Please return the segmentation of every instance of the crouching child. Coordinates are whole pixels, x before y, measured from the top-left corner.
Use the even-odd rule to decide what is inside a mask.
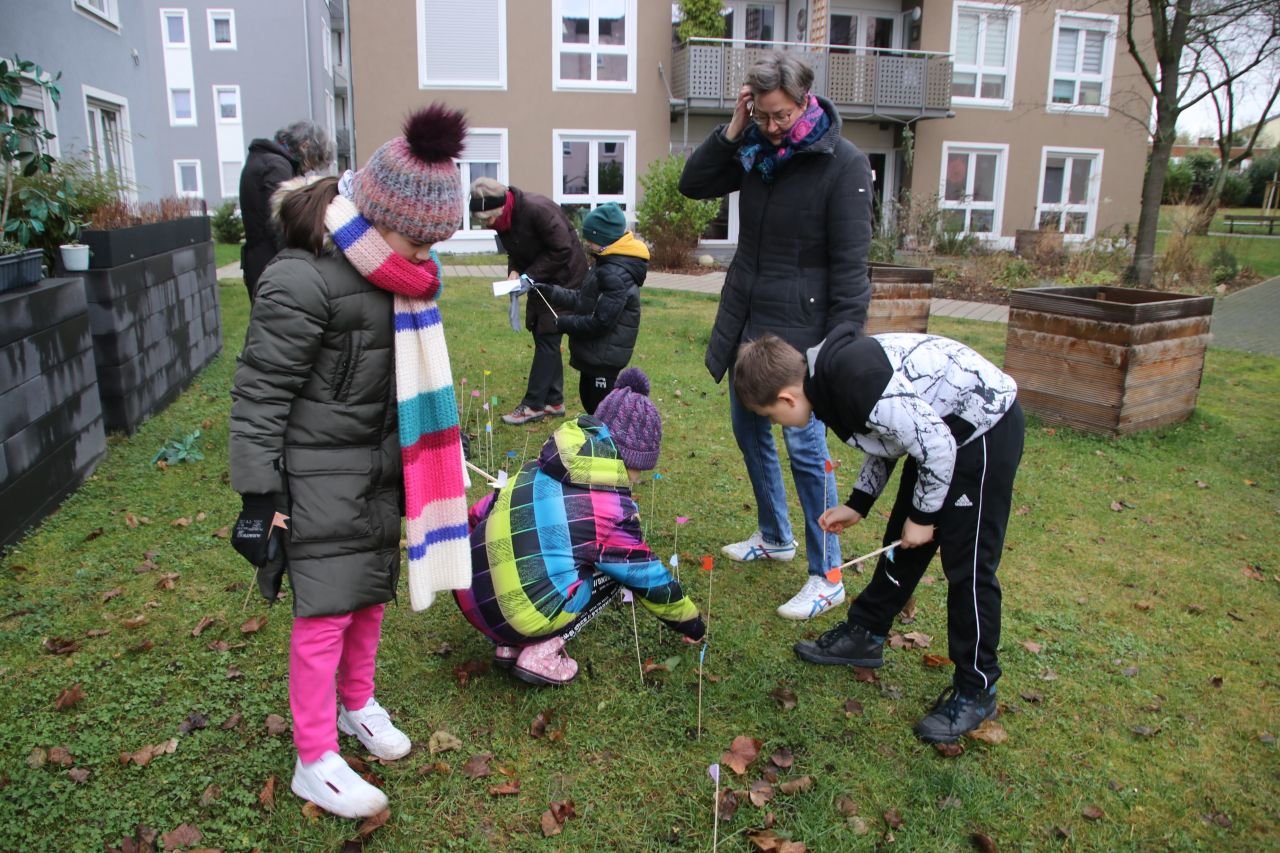
[[[996,683],[1000,676],[997,654],[1002,594],[996,577],[1012,500],[1012,487],[1023,450],[1024,420],[1013,379],[969,347],[945,337],[917,334],[858,336],[853,325],[842,324],[804,355],[772,334],[742,345],[735,365],[736,391],[745,406],[783,426],[803,425],[813,413],[848,444],[865,452],[866,458],[846,504],[827,510],[819,521],[824,530],[838,533],[863,519],[888,482],[898,460],[907,457],[882,543],[902,542],[880,558],[870,581],[850,606],[847,620],[812,641],[799,641],[793,649],[800,658],[814,664],[878,667],[883,664],[883,646],[895,616],[907,603],[935,553],[939,552],[948,586],[948,652],[955,665],[953,681],[914,730],[927,743],[952,742],[997,714]]]

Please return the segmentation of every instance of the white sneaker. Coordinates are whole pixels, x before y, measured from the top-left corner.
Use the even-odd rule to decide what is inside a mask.
[[[391,723],[388,712],[378,704],[374,698],[370,698],[362,709],[352,711],[347,709],[339,703],[338,728],[344,734],[356,736],[368,751],[378,758],[389,761],[401,758],[409,752],[412,745],[410,739]]]
[[[375,815],[388,807],[388,799],[382,791],[367,782],[352,770],[341,756],[332,751],[326,751],[318,761],[305,764],[298,758],[290,789],[298,796],[314,803],[326,811],[344,818],[363,818]]]
[[[733,543],[722,547],[721,551],[735,561],[745,562],[763,559],[782,561],[791,561],[797,554],[797,544],[794,539],[788,544],[779,545],[767,543],[758,529],[747,539],[741,542]]]
[[[801,590],[787,602],[777,608],[777,613],[784,618],[796,620],[805,620],[813,618],[845,601],[845,590],[842,582],[833,584],[826,581],[823,577],[810,575]]]

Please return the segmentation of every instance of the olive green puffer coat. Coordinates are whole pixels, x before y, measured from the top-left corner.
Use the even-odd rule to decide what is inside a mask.
[[[273,494],[279,510],[290,516],[285,551],[296,616],[310,617],[340,614],[394,599],[400,566],[402,468],[395,397],[392,296],[369,283],[338,253],[317,256],[299,250],[284,250],[262,274],[232,393],[230,459],[232,487],[242,494]]]

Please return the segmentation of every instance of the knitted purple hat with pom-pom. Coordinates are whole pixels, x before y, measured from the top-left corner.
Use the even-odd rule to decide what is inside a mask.
[[[650,381],[640,368],[630,367],[620,373],[615,382],[614,388],[597,407],[595,416],[606,425],[622,460],[627,468],[644,471],[656,468],[660,451],[662,436],[662,421],[657,409],[649,397]]]
[[[383,144],[356,174],[352,186],[352,200],[362,215],[373,224],[388,228],[418,242],[429,244],[447,239],[461,226],[464,194],[458,169],[452,160],[462,152],[466,129],[464,114],[437,103],[412,113],[405,121],[402,135]]]

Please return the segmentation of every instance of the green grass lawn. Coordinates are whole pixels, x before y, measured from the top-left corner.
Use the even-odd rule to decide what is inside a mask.
[[[446,254],[441,256],[442,264],[456,266],[493,265],[507,265],[507,258],[506,254],[488,253],[469,253],[467,254]]]
[[[763,778],[770,755],[785,747],[795,759],[778,781],[809,776],[812,784],[757,807],[746,801],[718,826],[720,851],[748,851],[747,831],[765,824],[816,851],[873,850],[966,850],[979,832],[1005,850],[1276,849],[1280,844],[1280,730],[1280,544],[1277,540],[1280,360],[1210,350],[1195,416],[1183,424],[1114,441],[1030,422],[1003,567],[1003,744],[966,741],[963,755],[948,759],[913,738],[910,726],[949,681],[948,668],[925,666],[924,654],[945,655],[945,586],[935,563],[909,628],[933,637],[928,650],[891,650],[876,683],[859,682],[848,669],[803,666],[789,647],[835,624],[840,615],[796,625],[772,613],[803,582],[803,562],[743,566],[717,560],[713,576],[696,570],[697,558],[754,529],[751,493],[728,423],[726,388],[709,380],[701,361],[717,301],[695,294],[649,291],[636,363],[648,371],[666,423],[660,479],[637,490],[650,541],[663,557],[672,553],[680,514],[679,550],[690,593],[711,611],[701,737],[696,737],[698,651],[639,615],[640,655],[673,665],[639,680],[630,609],[611,609],[570,645],[583,674],[566,690],[534,689],[496,670],[459,678],[459,668],[492,652],[445,595],[424,614],[409,611],[407,593],[387,612],[377,694],[417,744],[410,757],[372,770],[390,794],[392,818],[365,843],[368,850],[709,850],[714,792],[706,770],[739,734],[762,740],[762,757],[741,777],[723,768],[725,786],[742,791]],[[335,850],[356,834],[356,822],[306,816],[288,787],[295,757],[289,735],[269,732],[267,715],[289,716],[286,683],[289,604],[268,608],[251,589],[252,573],[223,538],[240,505],[226,483],[228,391],[248,312],[240,281],[222,284],[225,350],[180,399],[129,438],[115,436],[95,476],[0,563],[0,841],[4,850],[99,850],[144,827],[166,834],[187,823],[203,833],[197,846],[236,850]],[[484,279],[454,280],[443,306],[455,375],[499,398],[499,411],[519,401],[531,352],[530,337],[508,330],[505,301],[493,299]],[[1004,326],[936,318],[930,330],[965,340],[1000,362]],[[158,447],[203,425],[204,460],[159,471],[149,463]],[[533,454],[550,427],[498,425],[492,437],[495,459]],[[843,541],[849,556],[877,546],[888,499]],[[550,802],[568,799],[577,812],[556,838],[544,841],[538,821]],[[832,441],[842,490],[849,487],[859,460]],[[176,747],[141,766],[120,757],[174,738]],[[461,750],[428,754],[428,738],[443,729],[462,740]],[[469,779],[464,762],[491,753],[493,776]],[[786,710],[770,696],[779,686],[795,692],[796,706]],[[533,737],[529,724],[548,711],[547,735]],[[521,783],[514,797],[490,794],[511,778]],[[84,695],[64,711],[55,707],[64,690]],[[245,622],[264,617],[266,627],[246,634]]]
[[[242,244],[237,243],[233,244],[229,243],[215,242],[215,258],[216,266],[220,268],[228,264],[240,262]]]
[[[1280,275],[1280,235],[1274,238],[1237,236],[1208,236],[1190,236],[1200,262],[1208,263],[1220,246],[1224,246],[1235,256],[1240,267],[1251,267],[1263,280]],[[1169,240],[1169,232],[1157,233],[1155,250],[1157,255],[1162,255]]]

